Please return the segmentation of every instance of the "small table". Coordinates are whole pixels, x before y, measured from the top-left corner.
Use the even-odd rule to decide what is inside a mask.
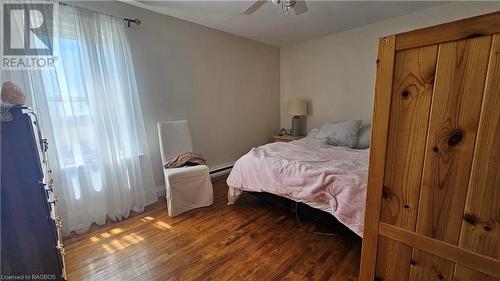
[[[273,136],[273,142],[288,142],[300,139],[304,137],[305,136],[296,136],[285,135],[281,136]]]

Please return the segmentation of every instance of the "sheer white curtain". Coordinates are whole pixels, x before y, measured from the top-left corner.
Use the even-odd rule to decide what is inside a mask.
[[[108,219],[119,220],[129,216],[130,211],[141,212],[146,204],[156,201],[152,172],[137,86],[130,51],[123,20],[86,10],[65,6],[59,6],[59,22],[55,23],[60,35],[53,41],[59,48],[59,56],[54,70],[42,70],[2,71],[2,81],[11,80],[21,86],[28,93],[31,104],[36,108],[41,119],[42,127],[49,140],[49,157],[56,182],[55,189],[60,199],[59,212],[64,220],[63,231],[67,236],[71,231],[86,232],[92,223],[103,224]]]

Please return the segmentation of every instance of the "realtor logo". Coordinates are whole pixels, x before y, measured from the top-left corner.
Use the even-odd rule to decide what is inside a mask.
[[[37,3],[31,2],[18,2],[14,3],[3,3],[2,6],[2,54],[1,69],[22,69],[45,68],[54,66],[54,31],[55,9],[56,4],[48,2]]]

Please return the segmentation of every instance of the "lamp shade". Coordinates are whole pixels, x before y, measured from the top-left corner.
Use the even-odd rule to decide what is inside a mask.
[[[304,99],[298,98],[296,99],[291,99],[288,104],[288,114],[291,116],[303,116],[307,114],[307,101]]]

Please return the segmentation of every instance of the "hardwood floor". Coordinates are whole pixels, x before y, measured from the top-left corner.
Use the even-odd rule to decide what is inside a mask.
[[[334,280],[338,281],[357,280],[360,255],[361,240],[353,235],[327,236],[314,234],[310,230],[319,227],[312,222],[303,222],[302,228],[297,222],[294,215],[288,211],[262,201],[249,194],[244,194],[235,206],[227,206],[225,179],[214,181],[214,206],[191,211],[174,218],[168,217],[164,200],[151,206],[144,212],[121,222],[95,227],[88,233],[66,239],[66,261],[68,280],[267,280]]]

